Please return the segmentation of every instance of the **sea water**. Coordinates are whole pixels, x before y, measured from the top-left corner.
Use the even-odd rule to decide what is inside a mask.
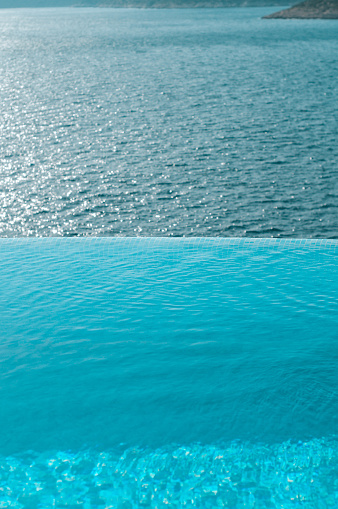
[[[0,507],[23,508],[82,507],[86,509],[160,507],[296,508],[334,508],[338,506],[338,448],[337,341],[338,323],[337,300],[337,240],[233,239],[102,238],[98,239],[4,239],[0,240]]]
[[[94,9],[22,9],[0,10],[0,235],[8,237],[25,236],[192,236],[337,238],[338,20],[262,20],[277,7],[249,9],[180,9],[176,10]]]

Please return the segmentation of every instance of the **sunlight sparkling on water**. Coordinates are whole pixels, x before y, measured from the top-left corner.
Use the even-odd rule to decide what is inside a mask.
[[[0,17],[0,130],[2,139],[0,157],[0,236],[136,236],[219,236],[337,238],[337,191],[336,182],[338,98],[338,46],[336,21],[269,21],[260,19],[270,9],[152,10],[94,9],[29,10],[2,11]]]
[[[300,443],[288,442],[271,446],[235,442],[222,446],[204,446],[197,444],[186,446],[168,446],[153,450],[136,447],[123,450],[123,444],[118,448],[104,452],[85,450],[78,452],[47,452],[40,454],[29,452],[22,456],[0,458],[0,466],[2,502],[0,506],[21,509],[43,507],[81,507],[85,509],[122,508],[196,507],[205,508],[225,507],[230,508],[289,509],[302,506],[308,509],[335,508],[338,503],[337,469],[338,465],[338,441],[331,438]]]

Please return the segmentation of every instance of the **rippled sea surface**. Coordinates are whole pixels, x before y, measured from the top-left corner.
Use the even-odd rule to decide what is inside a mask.
[[[184,507],[250,509],[278,508],[335,509],[338,505],[338,411],[337,372],[338,352],[337,267],[338,241],[267,239],[119,239],[1,239],[0,244],[0,507],[22,509],[80,507],[87,509]]]
[[[162,10],[66,9],[0,10],[0,236],[219,236],[337,238],[338,24],[337,20],[261,20],[271,9]]]

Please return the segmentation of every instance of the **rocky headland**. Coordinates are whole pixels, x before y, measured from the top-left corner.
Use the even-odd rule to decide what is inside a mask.
[[[338,19],[338,0],[307,0],[303,2],[292,7],[272,14],[264,17],[266,19]]]

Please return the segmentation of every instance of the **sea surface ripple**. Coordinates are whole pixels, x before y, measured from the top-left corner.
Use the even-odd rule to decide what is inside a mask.
[[[156,10],[70,9],[0,10],[0,236],[36,236],[219,236],[337,238],[337,178],[338,58],[337,21],[311,20],[307,21],[261,20],[270,9]]]

